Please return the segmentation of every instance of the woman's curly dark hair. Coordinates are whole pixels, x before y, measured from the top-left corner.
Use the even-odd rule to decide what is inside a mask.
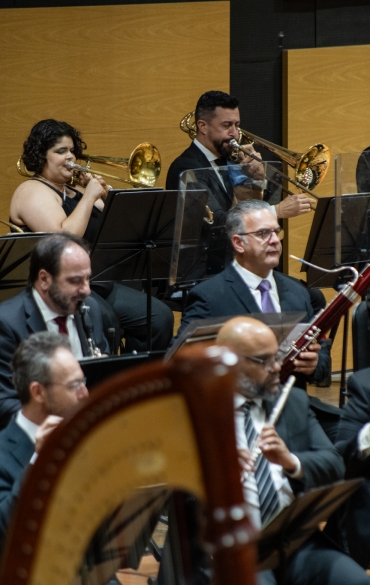
[[[60,122],[53,119],[47,119],[39,122],[33,126],[29,136],[23,145],[23,149],[22,160],[28,171],[40,174],[42,171],[46,162],[46,152],[56,144],[63,136],[67,136],[72,139],[74,146],[74,153],[77,160],[81,157],[83,150],[87,148],[85,142],[81,139],[79,131],[65,122]]]

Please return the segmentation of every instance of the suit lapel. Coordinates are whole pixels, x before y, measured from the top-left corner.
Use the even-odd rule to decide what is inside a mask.
[[[273,275],[276,283],[281,309],[282,312],[291,312],[291,298],[292,296],[289,288],[287,283],[287,279],[278,272],[274,271]]]
[[[14,458],[19,462],[23,469],[28,464],[34,452],[34,445],[26,434],[18,425],[13,418],[9,424],[7,438],[10,448],[10,452]]]
[[[229,193],[222,182],[217,175],[217,174],[212,165],[204,153],[203,153],[193,142],[189,148],[196,159],[201,166],[200,168],[209,168],[214,170],[209,173],[209,181],[214,187],[211,191],[218,193],[221,187],[224,194],[232,201],[233,197],[233,193]]]
[[[27,289],[25,292],[24,301],[24,306],[27,323],[27,325],[31,332],[37,332],[42,331],[47,329],[44,321],[36,303],[33,298],[31,289]]]
[[[226,280],[230,282],[231,287],[245,308],[248,313],[262,313],[256,302],[247,284],[245,283],[232,265],[229,265],[226,271]]]

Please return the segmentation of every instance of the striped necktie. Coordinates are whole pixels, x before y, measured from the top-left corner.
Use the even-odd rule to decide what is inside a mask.
[[[280,506],[279,501],[278,494],[270,472],[269,463],[267,459],[261,454],[260,454],[255,464],[255,476],[260,504],[261,523],[263,527],[268,521],[278,510]],[[244,415],[245,415],[244,425],[247,443],[250,450],[257,436],[257,432],[253,423],[250,411],[252,404],[251,402],[245,402],[243,406]]]

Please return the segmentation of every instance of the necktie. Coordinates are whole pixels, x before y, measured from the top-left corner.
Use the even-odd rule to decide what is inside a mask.
[[[260,283],[257,288],[261,293],[261,297],[262,313],[268,313],[277,312],[273,304],[272,299],[270,295],[271,284],[268,280],[264,279]]]
[[[270,471],[268,460],[261,454],[260,454],[255,464],[255,476],[260,504],[261,523],[263,527],[270,517],[278,511],[280,505],[278,495]],[[249,449],[251,449],[257,436],[257,433],[253,423],[250,411],[252,403],[246,402],[243,406],[245,416],[244,425],[247,442]]]
[[[223,168],[219,168],[219,172],[223,180],[224,185],[227,192],[229,194],[233,197],[233,189],[232,184],[230,180],[229,174],[227,166],[227,160],[224,158],[219,158],[214,161],[217,165],[219,167],[225,167]]]
[[[59,332],[60,334],[64,334],[68,335],[68,330],[66,324],[67,316],[59,316],[53,319],[57,323]]]

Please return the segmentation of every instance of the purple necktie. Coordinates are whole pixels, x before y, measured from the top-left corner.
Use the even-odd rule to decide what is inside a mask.
[[[267,279],[262,280],[257,288],[261,293],[261,304],[263,313],[269,313],[276,312],[275,308],[272,301],[269,290],[271,289],[271,284]]]

